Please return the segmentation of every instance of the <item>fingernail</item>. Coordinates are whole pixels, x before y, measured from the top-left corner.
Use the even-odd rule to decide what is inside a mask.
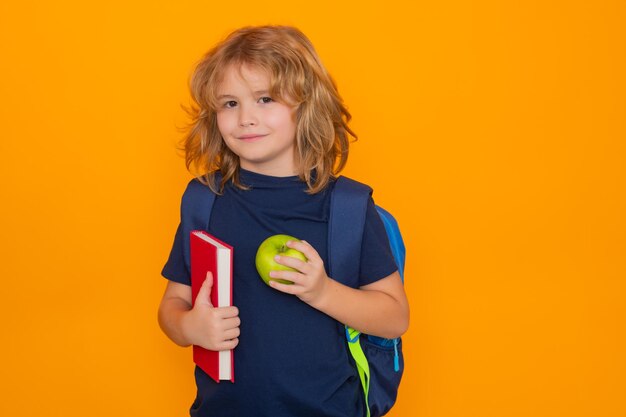
[[[276,255],[274,258],[274,260],[279,261],[281,259],[280,255]]]

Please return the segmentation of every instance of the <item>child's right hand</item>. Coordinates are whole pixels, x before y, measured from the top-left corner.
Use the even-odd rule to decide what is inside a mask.
[[[239,341],[240,329],[239,330],[240,322],[239,313],[237,307],[232,306],[226,307],[214,307],[210,300],[210,294],[213,284],[213,275],[209,272],[199,291],[192,309],[188,311],[184,318],[183,326],[186,337],[192,344],[197,345],[209,350],[218,351],[232,349],[237,346]]]

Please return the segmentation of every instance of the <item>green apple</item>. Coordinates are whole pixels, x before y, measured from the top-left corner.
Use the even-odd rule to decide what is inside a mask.
[[[271,278],[269,274],[272,271],[295,271],[295,269],[277,263],[274,258],[277,255],[292,257],[306,262],[307,258],[301,252],[286,246],[287,241],[298,241],[300,240],[292,236],[281,234],[271,236],[262,242],[259,247],[257,252],[255,261],[257,270],[264,282],[269,285],[269,281],[272,280],[286,284],[293,284],[292,281]]]

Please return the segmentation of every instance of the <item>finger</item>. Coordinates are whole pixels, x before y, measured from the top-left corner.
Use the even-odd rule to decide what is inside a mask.
[[[280,264],[286,266],[293,268],[299,271],[301,271],[306,267],[307,263],[299,259],[293,257],[287,256],[276,255],[274,258],[275,261]]]
[[[287,294],[296,295],[301,287],[298,287],[294,285],[284,284],[270,279],[269,283],[270,287]]]
[[[235,339],[226,340],[217,344],[214,350],[221,351],[233,349],[237,346],[239,342],[239,338],[233,338]]]
[[[309,261],[321,259],[319,256],[318,252],[314,249],[312,245],[305,241],[288,241],[285,246],[302,252]]]
[[[206,277],[200,289],[196,298],[196,303],[200,302],[205,305],[207,304],[213,308],[212,302],[211,304],[210,296],[213,284],[213,276],[210,271],[206,273]]]
[[[238,338],[240,335],[240,329],[238,328],[234,328],[236,329],[231,329],[224,332],[224,340],[226,341]]]
[[[239,342],[239,338],[235,338],[224,342],[225,347],[224,348],[223,350],[228,350],[233,349],[237,346]]]
[[[293,271],[270,271],[269,275],[271,279],[280,279],[290,281],[294,284],[302,284],[303,280],[303,274]],[[285,284],[288,285],[290,284]]]
[[[228,306],[226,307],[218,307],[216,312],[218,317],[222,319],[227,319],[231,318],[238,317],[239,313],[238,308],[234,306]]]
[[[226,330],[238,329],[240,325],[240,319],[237,317],[233,318],[224,319],[222,323],[223,324],[223,328]],[[232,337],[227,338],[231,340]]]

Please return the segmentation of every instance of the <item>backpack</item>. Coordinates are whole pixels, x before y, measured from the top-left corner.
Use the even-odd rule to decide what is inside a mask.
[[[368,417],[378,417],[386,414],[395,402],[404,367],[401,338],[386,339],[370,335],[362,334],[346,326],[345,331],[349,349],[358,371],[364,394]],[[368,201],[372,193],[372,188],[353,180],[342,176],[337,179],[331,198],[328,245],[330,275],[334,277],[353,277],[359,275],[361,245]],[[406,251],[398,225],[393,216],[381,207],[375,206],[385,227],[391,248],[400,275],[404,280],[404,268]]]
[[[368,417],[379,417],[388,412],[395,402],[404,367],[401,338],[386,339],[360,333],[346,326],[342,326],[341,332],[345,332],[349,350],[354,360],[362,385]],[[358,277],[360,264],[361,243],[364,229],[367,206],[372,191],[370,187],[341,175],[337,180],[331,196],[328,241],[328,268],[332,277]],[[183,196],[182,207],[185,211],[180,215],[187,221],[181,222],[182,236],[188,237],[192,230],[199,228],[207,229],[216,194],[197,180],[191,180]],[[377,210],[385,227],[392,252],[402,279],[404,274],[405,248],[397,223],[391,214],[377,206]],[[183,238],[182,245],[186,264],[190,266],[190,254],[189,239]]]

